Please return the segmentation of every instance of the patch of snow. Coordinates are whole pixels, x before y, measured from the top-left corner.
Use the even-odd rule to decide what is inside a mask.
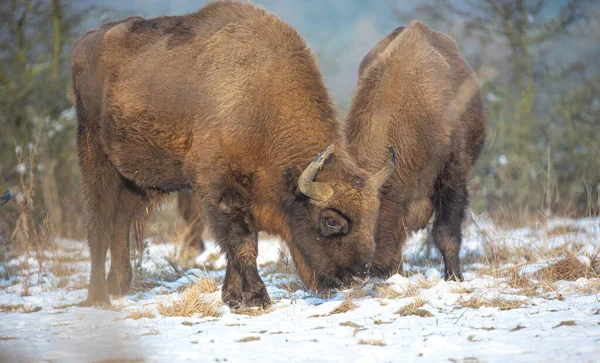
[[[549,291],[540,288],[533,297],[512,286],[505,277],[487,275],[479,271],[486,266],[480,262],[465,266],[463,282],[443,281],[440,264],[410,265],[411,276],[395,275],[384,281],[373,279],[364,286],[364,296],[352,299],[357,308],[343,313],[331,314],[351,290],[333,292],[330,296],[322,296],[301,287],[298,277],[271,268],[283,256],[289,260],[287,248],[275,238],[259,241],[259,269],[274,305],[260,316],[239,315],[224,306],[219,317],[163,317],[158,310],[158,304],[177,301],[183,288],[207,276],[222,282],[226,262],[214,242],[206,242],[207,250],[195,260],[201,267],[175,273],[168,261],[178,252],[173,244],[150,243],[142,267],[157,286],[112,301],[117,311],[72,306],[84,299],[87,292],[85,288],[89,272],[89,252],[85,243],[57,238],[55,251],[21,256],[0,266],[0,361],[50,361],[70,362],[111,360],[244,362],[249,361],[414,361],[422,358],[431,361],[463,360],[500,361],[591,361],[600,357],[600,279],[592,278],[553,282]],[[567,248],[586,266],[592,266],[589,252],[600,248],[600,231],[598,219],[551,219],[544,227],[503,230],[484,216],[464,229],[463,256],[482,256],[487,237],[514,249],[527,246],[533,250],[555,247]],[[411,261],[424,257],[420,243],[425,240],[425,232],[418,232],[408,246],[406,256]],[[556,261],[542,261],[520,265],[507,265],[502,268],[516,268],[520,276],[528,276]],[[52,265],[52,258],[57,258],[73,272],[61,287],[59,272]],[[420,309],[429,314],[400,316],[397,310],[417,302],[425,303]],[[397,298],[380,298],[375,287],[385,284],[401,295]],[[136,320],[127,317],[130,313],[144,309],[155,316]],[[555,227],[573,226],[563,235],[548,236]],[[161,280],[151,276],[169,270],[173,279]],[[518,307],[505,310],[493,301],[507,302]],[[468,308],[470,300],[484,302],[482,307]],[[201,297],[208,299],[219,299],[220,291]],[[26,287],[29,296],[21,295]]]

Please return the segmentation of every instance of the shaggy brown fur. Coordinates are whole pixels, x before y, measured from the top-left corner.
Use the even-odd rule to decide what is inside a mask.
[[[193,196],[192,192],[188,190],[183,190],[177,194],[178,210],[179,214],[185,223],[184,247],[188,254],[198,254],[204,251],[204,244],[202,236],[205,226],[205,218],[202,214],[202,209],[199,200]],[[148,221],[150,216],[147,212],[143,217],[135,219],[132,225],[131,241],[141,257],[145,248],[144,242],[145,230],[145,225]],[[66,99],[72,106],[76,106],[75,96],[73,89],[69,87],[66,91]],[[6,197],[0,197],[0,206],[2,203],[2,198]]]
[[[88,213],[88,237],[92,260],[92,268],[87,300],[83,304],[109,304],[109,293],[124,294],[128,289],[131,278],[128,238],[131,222],[140,216],[149,202],[165,193],[191,187],[201,196],[204,213],[217,242],[226,253],[228,262],[222,294],[225,302],[232,306],[267,306],[270,301],[256,266],[258,230],[281,235],[287,243],[304,282],[312,289],[332,288],[355,274],[363,273],[375,250],[373,237],[378,207],[378,189],[393,169],[391,162],[373,177],[357,166],[348,152],[331,101],[313,56],[295,30],[261,8],[239,2],[215,2],[190,15],[151,19],[129,18],[89,32],[77,41],[73,50],[73,78],[79,124],[77,146]],[[107,283],[104,263],[110,245],[112,264]],[[329,145],[334,145],[312,162],[313,158]]]
[[[347,118],[346,131],[352,154],[356,156],[359,165],[369,170],[375,170],[385,162],[386,155],[382,151],[384,145],[392,144],[398,152],[398,165],[394,174],[383,188],[376,237],[377,249],[373,264],[376,274],[389,275],[401,269],[403,245],[408,231],[425,228],[435,210],[435,219],[432,231],[434,241],[444,257],[446,278],[461,278],[459,255],[461,240],[461,225],[468,202],[467,184],[472,168],[483,146],[485,135],[485,118],[477,78],[459,52],[453,40],[444,34],[432,31],[419,21],[414,21],[407,28],[401,27],[395,30],[374,47],[361,63],[358,86]]]

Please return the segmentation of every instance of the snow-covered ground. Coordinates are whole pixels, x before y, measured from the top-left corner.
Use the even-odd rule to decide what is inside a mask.
[[[167,261],[173,258],[174,245],[151,244],[137,283],[137,293],[113,301],[113,308],[105,310],[71,306],[85,298],[89,264],[86,243],[57,239],[55,250],[16,258],[0,265],[0,361],[224,361],[466,361],[594,361],[600,359],[600,281],[597,277],[597,252],[600,246],[600,219],[553,219],[543,225],[520,229],[502,229],[480,216],[466,227],[463,252],[465,283],[441,281],[437,253],[421,248],[426,232],[417,233],[406,248],[408,277],[396,275],[386,281],[372,280],[360,288],[335,292],[326,298],[302,289],[295,274],[286,272],[286,264],[281,262],[284,249],[277,240],[262,240],[259,244],[261,273],[273,301],[273,307],[266,312],[250,311],[240,314],[221,306],[216,317],[165,317],[160,314],[159,305],[167,306],[179,300],[188,286],[202,279],[223,280],[224,258],[216,258],[217,249],[212,242],[196,262],[201,266],[205,261],[208,268],[176,269]],[[208,301],[219,301],[220,291],[202,296]],[[142,311],[149,316],[135,320],[130,314]],[[570,276],[574,281],[560,280],[561,276]]]

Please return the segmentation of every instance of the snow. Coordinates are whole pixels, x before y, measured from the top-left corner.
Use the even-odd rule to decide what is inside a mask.
[[[179,361],[320,361],[378,362],[407,360],[460,361],[591,361],[600,358],[600,279],[583,277],[573,281],[556,281],[530,295],[511,285],[506,277],[495,276],[480,259],[490,238],[495,244],[516,249],[526,248],[545,257],[529,261],[518,256],[504,267],[517,269],[519,275],[535,280],[534,274],[562,257],[549,253],[557,248],[571,253],[586,266],[591,266],[594,254],[600,247],[600,219],[551,219],[545,225],[516,229],[501,229],[486,217],[474,217],[475,222],[465,228],[462,255],[466,263],[463,283],[442,281],[437,251],[427,253],[422,247],[426,232],[418,232],[406,246],[408,276],[395,275],[384,281],[372,279],[362,288],[363,294],[348,290],[321,296],[301,288],[296,275],[273,269],[273,263],[287,255],[286,248],[276,239],[260,240],[258,265],[273,302],[271,309],[259,316],[239,315],[223,305],[220,317],[164,317],[157,311],[158,304],[176,301],[182,289],[200,279],[208,277],[223,281],[224,257],[213,258],[218,251],[214,243],[207,243],[207,250],[195,260],[200,265],[210,260],[211,270],[196,267],[175,275],[168,262],[175,254],[175,245],[151,243],[143,264],[147,279],[154,280],[156,286],[113,301],[114,309],[81,308],[72,305],[84,299],[89,268],[87,245],[83,242],[56,239],[56,250],[20,256],[0,265],[0,355],[0,361],[52,361],[69,362],[115,360],[162,362]],[[330,314],[352,292],[355,309],[344,313]],[[412,304],[423,304],[420,309],[430,314],[401,316],[397,311]],[[142,309],[153,312],[154,317],[135,320],[126,316]],[[60,277],[56,261],[70,270],[68,276]],[[550,232],[558,227],[569,227],[561,234]],[[377,293],[382,286],[388,288],[389,296]],[[220,293],[207,294],[206,299],[219,299]],[[503,302],[512,306],[503,311]],[[22,311],[41,309],[30,314]],[[5,312],[12,306],[17,312]],[[426,264],[418,262],[429,257]]]

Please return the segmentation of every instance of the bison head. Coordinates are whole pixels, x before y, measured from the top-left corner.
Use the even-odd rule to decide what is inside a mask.
[[[287,212],[289,220],[290,248],[302,279],[311,289],[320,290],[347,285],[353,277],[365,276],[375,251],[374,231],[379,210],[379,190],[394,170],[395,162],[395,151],[390,147],[391,156],[388,163],[378,172],[372,175],[356,167],[354,163],[343,155],[335,155],[333,146],[329,146],[298,176],[291,175],[288,169],[288,185],[294,190],[293,197],[287,202]]]

